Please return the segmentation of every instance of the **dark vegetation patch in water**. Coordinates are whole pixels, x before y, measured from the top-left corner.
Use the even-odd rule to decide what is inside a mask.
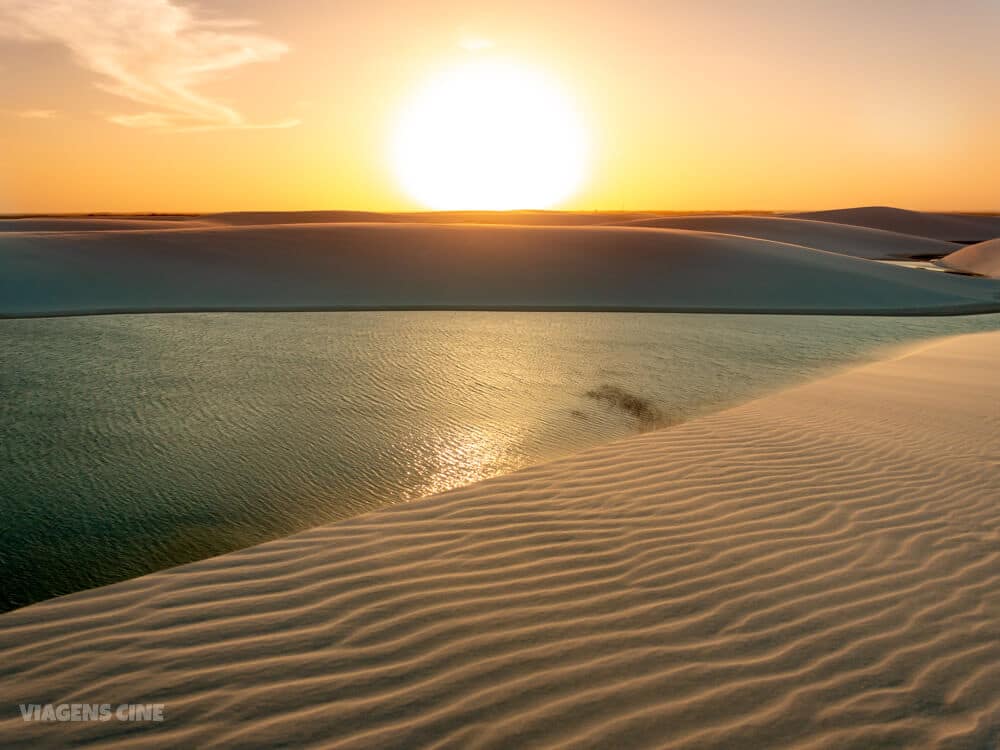
[[[642,429],[650,429],[664,424],[664,418],[661,410],[652,402],[648,399],[611,384],[604,384],[585,393],[587,397],[607,404],[611,407],[637,419]]]

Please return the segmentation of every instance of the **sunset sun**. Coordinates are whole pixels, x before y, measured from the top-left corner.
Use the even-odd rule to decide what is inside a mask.
[[[537,209],[552,207],[568,198],[578,189],[586,173],[587,139],[584,125],[565,89],[542,71],[509,61],[479,60],[442,71],[420,86],[406,104],[396,124],[390,148],[392,167],[401,187],[422,205],[439,210],[483,209],[488,210]]]

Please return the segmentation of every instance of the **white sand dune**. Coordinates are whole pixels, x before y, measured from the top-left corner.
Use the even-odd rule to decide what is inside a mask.
[[[0,693],[9,709],[0,715],[4,747],[305,747],[372,748],[458,747],[731,748],[993,748],[1000,737],[1000,383],[1000,333],[952,339],[660,432],[650,433],[452,492],[313,530],[239,552],[0,615]],[[23,722],[17,703],[73,702],[165,702],[162,724]]]
[[[131,231],[0,235],[0,315],[70,314],[96,312],[174,310],[438,308],[483,309],[566,309],[865,313],[967,312],[1000,309],[997,282],[903,268],[761,239],[676,230],[611,227],[515,227],[468,225],[361,224],[303,224],[267,226]]]
[[[713,232],[765,239],[870,259],[894,259],[946,255],[960,248],[952,243],[877,229],[820,221],[768,216],[730,215],[706,215],[702,216],[680,216],[633,220],[623,225]]]
[[[996,278],[1000,278],[1000,237],[992,240],[968,246],[944,257],[938,261],[938,265],[958,271]]]
[[[784,214],[784,217],[844,224],[872,228],[952,242],[978,242],[1000,236],[1000,217],[983,215],[922,212],[879,206]]]

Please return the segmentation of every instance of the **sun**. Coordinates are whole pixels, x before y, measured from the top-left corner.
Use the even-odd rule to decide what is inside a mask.
[[[470,61],[436,74],[415,92],[399,117],[391,141],[391,164],[402,189],[423,205],[436,210],[501,210],[549,208],[567,199],[580,187],[586,173],[588,141],[582,119],[564,89],[543,71],[510,61],[493,59]]]

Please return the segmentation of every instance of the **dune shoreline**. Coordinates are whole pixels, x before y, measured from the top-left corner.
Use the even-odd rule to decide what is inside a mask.
[[[519,472],[196,563],[0,614],[0,647],[7,660],[0,690],[12,707],[0,720],[7,747],[57,747],[73,740],[97,747],[286,744],[346,747],[409,747],[452,743],[477,746],[866,747],[879,743],[942,748],[984,748],[1000,736],[1000,699],[991,687],[1000,673],[1000,465],[994,460],[1000,449],[1000,333],[978,333],[921,343],[877,361],[670,428],[619,441]],[[164,702],[164,723],[24,722],[15,704],[62,702]]]

